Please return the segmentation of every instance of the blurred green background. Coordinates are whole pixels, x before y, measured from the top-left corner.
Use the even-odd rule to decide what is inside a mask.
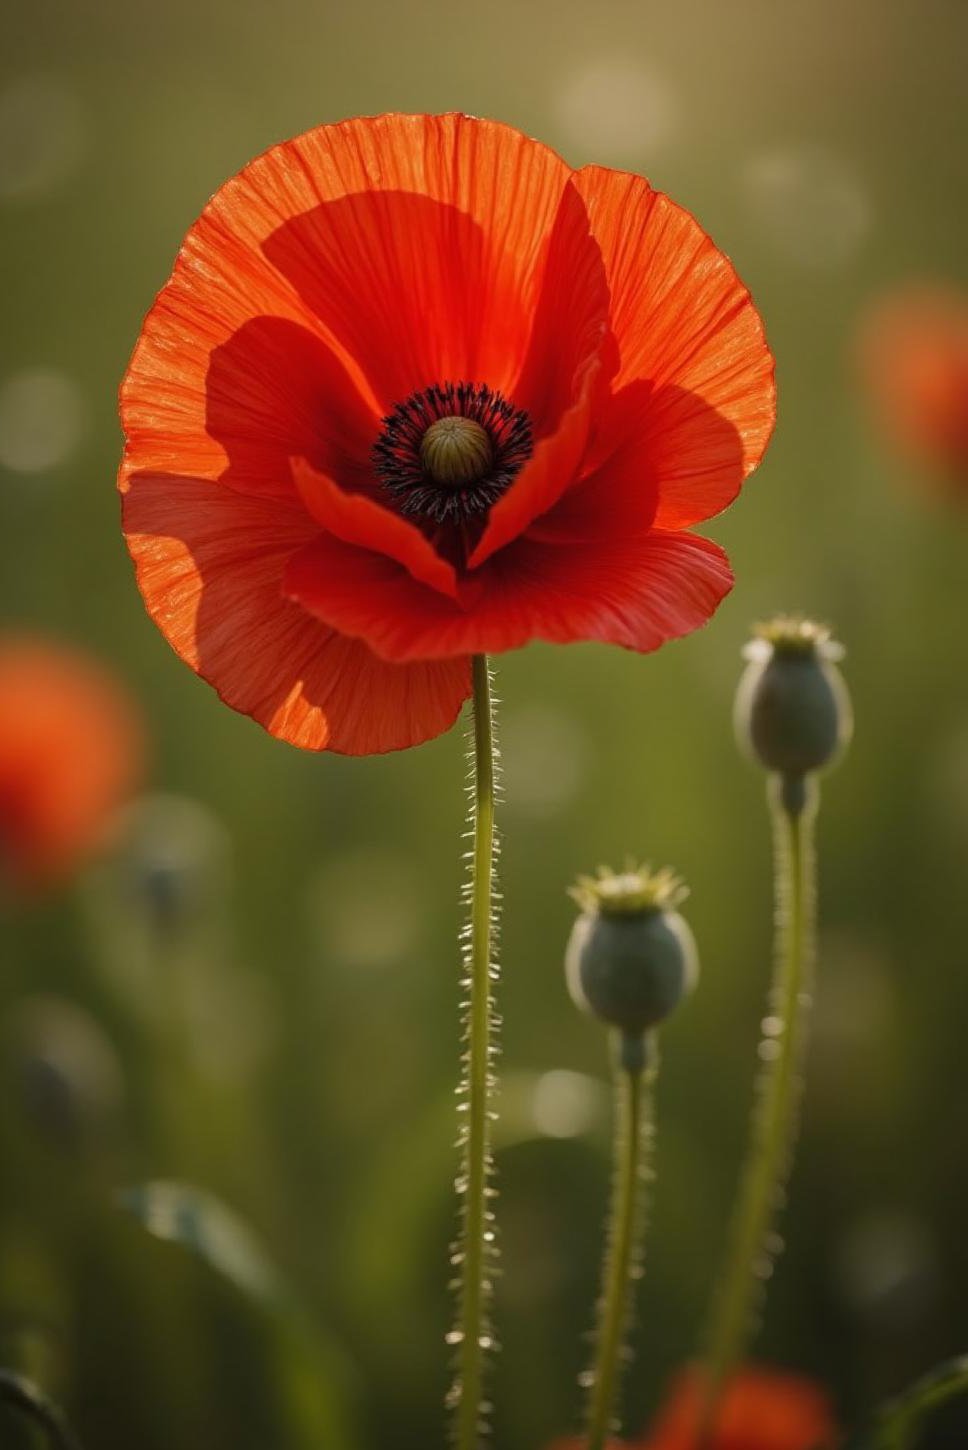
[[[966,1019],[968,1015],[968,648],[963,627],[966,519],[936,504],[868,428],[849,365],[856,322],[870,300],[908,277],[968,282],[964,0],[681,0],[674,6],[617,0],[496,0],[491,4],[219,0],[33,2],[5,15],[0,58],[0,590],[4,627],[27,625],[84,645],[114,666],[141,700],[151,728],[155,801],[133,825],[137,858],[188,895],[176,930],[155,921],[132,857],[103,864],[71,890],[2,920],[0,1361],[31,1370],[66,1406],[93,1450],[288,1450],[442,1445],[456,1036],[462,732],[401,755],[361,760],[299,755],[229,710],[175,658],[143,612],[117,526],[115,391],[140,324],[185,231],[217,184],[273,141],[350,113],[456,109],[503,118],[583,161],[640,170],[696,213],[753,288],[778,360],[780,423],[765,464],[712,534],[730,550],[739,584],[708,629],[647,659],[600,647],[534,648],[499,660],[507,802],[503,814],[505,1086],[499,1165],[505,1273],[498,1290],[497,1445],[532,1450],[576,1425],[607,1181],[608,1103],[604,1041],[565,999],[560,958],[573,913],[563,889],[577,872],[632,851],[683,871],[705,971],[699,992],[666,1033],[656,1195],[627,1423],[643,1426],[671,1369],[694,1351],[724,1231],[746,1126],[771,936],[768,833],[760,779],[735,754],[729,710],[748,624],[778,609],[804,609],[831,621],[846,644],[858,733],[850,759],[824,790],[821,984],[800,1157],[760,1353],[823,1378],[848,1418],[968,1342]],[[161,1179],[187,1188],[116,1203],[116,1189]],[[160,1234],[192,1240],[187,1249],[144,1233],[131,1202]],[[2,1446],[29,1443],[11,1418],[0,1425]],[[964,1444],[954,1421],[936,1443]]]

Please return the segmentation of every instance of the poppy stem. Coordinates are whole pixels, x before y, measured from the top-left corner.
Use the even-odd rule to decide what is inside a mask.
[[[884,1407],[879,1414],[872,1434],[859,1441],[856,1450],[913,1450],[925,1421],[933,1411],[968,1392],[968,1355],[962,1355],[937,1366],[900,1396]]]
[[[448,1401],[455,1414],[455,1443],[458,1450],[476,1450],[485,1431],[486,1407],[483,1402],[485,1358],[493,1343],[489,1312],[495,1254],[494,1214],[490,1206],[492,1094],[496,1085],[492,1069],[495,1050],[493,988],[498,971],[493,951],[496,922],[494,887],[496,847],[495,816],[497,760],[491,671],[486,656],[478,655],[472,661],[473,682],[471,820],[471,879],[465,888],[471,912],[463,933],[465,980],[467,991],[461,1136],[462,1164],[457,1184],[461,1202],[461,1233],[456,1255],[459,1271],[458,1325],[449,1340],[457,1346],[457,1375]]]
[[[706,1358],[706,1386],[699,1445],[707,1444],[723,1388],[743,1357],[755,1329],[760,1300],[783,1242],[771,1229],[790,1173],[799,1123],[802,1073],[812,989],[816,903],[814,827],[820,793],[812,776],[776,776],[771,778],[768,794],[774,834],[774,879],[776,922],[775,966],[768,1013],[763,1022],[759,1058],[762,1063],[746,1164],[734,1214],[729,1251],[713,1308]]]
[[[53,1450],[80,1450],[80,1445],[61,1412],[38,1388],[33,1382],[13,1371],[4,1369],[0,1373],[0,1404],[8,1406],[22,1415],[42,1431]]]
[[[601,1450],[615,1429],[614,1407],[632,1314],[632,1289],[641,1269],[642,1184],[648,1176],[647,1157],[654,1136],[651,1091],[656,1072],[653,1043],[636,1061],[618,1060],[615,1071],[615,1134],[612,1197],[607,1230],[595,1362],[586,1379],[589,1391],[587,1434],[588,1450]]]

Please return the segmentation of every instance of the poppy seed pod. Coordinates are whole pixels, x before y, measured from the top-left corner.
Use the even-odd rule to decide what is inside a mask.
[[[167,937],[193,928],[217,911],[230,886],[230,845],[225,828],[203,804],[188,797],[159,793],[140,798],[130,808],[122,822],[123,852],[119,862],[118,890],[150,931]]]
[[[51,996],[24,997],[4,1023],[0,1041],[0,1065],[6,1093],[31,1140],[49,1148],[77,1154],[103,1148],[113,1143],[123,1109],[124,1085],[121,1064],[113,1044],[93,1017],[67,1000]]]
[[[566,953],[566,977],[570,993],[577,1006],[621,1032],[626,1042],[636,1042],[667,1017],[683,997],[694,987],[698,974],[698,957],[692,932],[675,908],[687,893],[683,885],[672,872],[631,867],[619,875],[603,869],[596,878],[581,878],[571,893],[583,909],[573,928]]]
[[[787,778],[800,778],[831,765],[847,745],[852,731],[852,712],[846,687],[836,664],[844,652],[824,627],[802,618],[780,617],[759,628],[743,653],[748,662],[737,693],[734,719],[740,747],[767,769]]]

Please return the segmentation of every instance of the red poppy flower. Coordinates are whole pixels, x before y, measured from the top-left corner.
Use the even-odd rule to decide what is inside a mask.
[[[115,810],[137,781],[143,754],[142,730],[133,705],[119,686],[104,670],[81,654],[38,639],[16,637],[0,641],[0,878],[6,877],[19,887],[36,885],[63,874],[99,843]]]
[[[732,584],[728,563],[718,546],[686,530],[726,507],[763,454],[774,422],[773,363],[757,312],[732,267],[690,215],[640,178],[591,166],[575,172],[548,149],[505,126],[462,116],[387,116],[323,127],[272,149],[224,185],[189,232],[171,277],[148,316],[122,388],[124,527],[147,607],[178,653],[232,705],[294,744],[358,754],[407,746],[448,729],[470,689],[469,656],[544,641],[605,640],[645,652],[704,623]]]
[[[764,1369],[749,1368],[737,1374],[726,1387],[707,1450],[827,1450],[838,1442],[839,1435],[826,1392],[809,1380],[793,1374]],[[696,1371],[688,1371],[680,1377],[651,1434],[641,1444],[641,1450],[696,1450],[702,1406],[702,1378]]]
[[[879,424],[906,454],[928,466],[943,490],[957,497],[968,498],[968,295],[953,289],[925,285],[907,287],[884,299],[870,314],[861,332],[861,360],[864,380],[877,410]]]

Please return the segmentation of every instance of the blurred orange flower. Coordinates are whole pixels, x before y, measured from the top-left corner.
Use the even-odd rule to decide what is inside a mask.
[[[952,495],[968,499],[968,294],[953,288],[925,284],[906,287],[883,299],[871,312],[861,330],[860,355],[863,379],[872,399],[881,427],[900,449],[929,468],[940,486]]]
[[[32,636],[0,638],[0,875],[18,888],[36,886],[66,873],[101,840],[114,811],[137,782],[143,761],[143,730],[136,709],[120,685],[100,665],[74,650]]]
[[[827,1450],[838,1442],[838,1430],[826,1393],[812,1381],[791,1373],[752,1367],[737,1373],[724,1391],[707,1450]],[[695,1450],[703,1402],[701,1373],[689,1369],[676,1380],[672,1392],[651,1433],[641,1442],[641,1450]]]
[[[122,388],[124,529],[148,610],[177,652],[231,705],[301,747],[361,754],[410,746],[447,730],[471,691],[470,657],[518,648],[530,640],[600,640],[647,652],[706,623],[733,583],[724,551],[690,530],[729,505],[764,453],[776,417],[772,358],[747,287],[692,216],[639,177],[590,165],[575,172],[548,148],[501,124],[459,115],[387,115],[324,126],[271,149],[222,187],[189,232],[172,275],[147,318]]]
[[[830,1450],[839,1443],[840,1435],[827,1394],[811,1380],[791,1373],[752,1367],[738,1373],[725,1390],[712,1434],[701,1450]],[[703,1406],[701,1374],[692,1368],[682,1373],[674,1383],[671,1393],[652,1430],[635,1440],[609,1440],[608,1450],[700,1450],[698,1437]],[[548,1450],[584,1450],[585,1440],[575,1437],[554,1442]]]

